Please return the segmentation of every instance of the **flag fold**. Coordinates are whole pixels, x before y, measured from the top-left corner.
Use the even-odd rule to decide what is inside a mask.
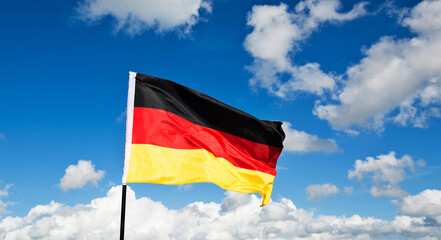
[[[263,206],[269,202],[276,173],[275,166],[283,147],[284,133],[281,127],[281,122],[260,120],[246,113],[199,92],[170,81],[146,75],[130,72],[127,115],[126,150],[124,168],[123,183],[142,182],[164,184],[181,184],[201,182],[211,182],[225,189],[245,193],[260,193],[263,197]]]

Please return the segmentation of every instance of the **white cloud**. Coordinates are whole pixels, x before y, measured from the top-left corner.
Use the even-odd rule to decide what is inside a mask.
[[[351,20],[366,14],[364,7],[366,3],[363,2],[356,5],[351,11],[344,13],[339,13],[340,6],[340,1],[336,0],[306,0],[298,3],[293,13],[288,12],[288,7],[285,3],[278,6],[261,5],[253,7],[248,17],[247,25],[253,27],[253,31],[246,37],[244,44],[245,49],[254,57],[254,63],[247,68],[253,73],[253,77],[250,81],[250,86],[265,88],[271,93],[281,97],[287,97],[292,91],[303,91],[320,95],[327,91],[334,90],[336,86],[334,76],[323,72],[318,63],[308,63],[302,66],[296,66],[291,61],[296,52],[301,50],[301,43],[306,39],[322,24],[328,22],[341,22]],[[285,81],[281,80],[285,75],[289,79]]]
[[[0,199],[0,216],[4,214],[8,213],[7,208],[8,205],[12,205],[15,203],[11,202],[4,202],[4,201]],[[9,195],[8,191],[11,186],[12,188],[12,184],[6,184],[3,189],[4,190],[0,190],[0,198],[5,197],[7,197]]]
[[[3,202],[1,199],[0,202],[0,216],[2,216],[2,215],[7,213],[7,209],[6,209],[8,205],[8,202]]]
[[[400,188],[399,183],[405,180],[406,176],[406,170],[414,171],[415,163],[409,155],[404,155],[401,159],[395,157],[395,152],[391,152],[386,155],[379,155],[376,159],[372,157],[367,157],[366,161],[356,160],[354,165],[354,169],[348,171],[348,179],[356,179],[361,182],[366,178],[371,179],[372,186],[370,192],[374,197],[381,196],[402,197],[408,194]],[[423,160],[418,160],[417,165],[423,165]]]
[[[191,29],[197,22],[201,20],[200,11],[211,12],[211,5],[209,1],[205,0],[163,0],[159,1],[151,0],[128,0],[124,1],[114,0],[86,0],[78,5],[77,11],[79,18],[87,22],[95,22],[101,20],[109,15],[116,20],[115,27],[116,32],[123,30],[130,35],[136,35],[150,29],[154,29],[158,32],[163,32],[175,30],[182,34],[186,34],[190,33]]]
[[[126,109],[125,111],[121,112],[121,114],[114,120],[118,123],[121,123],[126,121],[127,113]]]
[[[256,58],[264,59],[272,62],[281,69],[286,69],[290,67],[290,61],[288,58],[287,53],[293,48],[294,44],[293,39],[299,38],[300,32],[301,31],[298,26],[292,23],[291,16],[287,11],[287,5],[283,4],[277,6],[270,6],[266,5],[262,6],[253,6],[252,11],[249,15],[247,25],[254,27],[253,32],[247,36],[244,44],[246,49]]]
[[[316,105],[314,112],[319,118],[329,121],[333,128],[340,130],[353,126],[369,127],[382,131],[387,120],[403,126],[411,125],[417,127],[426,127],[428,119],[441,117],[440,109],[441,99],[441,60],[441,17],[439,13],[441,9],[441,1],[426,1],[421,2],[415,7],[401,20],[401,24],[417,34],[413,39],[397,39],[387,36],[383,37],[369,48],[364,51],[365,57],[357,64],[348,68],[346,75],[347,79],[343,88],[336,97],[337,103],[324,103]]]
[[[350,129],[346,129],[343,131],[352,136],[356,136],[359,135],[359,132],[355,130]]]
[[[346,13],[339,13],[338,11],[341,7],[341,2],[337,0],[304,0],[306,1],[299,2],[296,7],[296,12],[309,12],[309,16],[303,19],[306,23],[305,22],[306,29],[314,30],[320,24],[327,21],[336,22],[346,21],[355,19],[366,14],[366,11],[364,7],[368,2],[361,2],[354,6],[353,9]]]
[[[333,139],[323,139],[319,138],[315,135],[311,135],[303,131],[301,131],[291,128],[291,124],[288,122],[284,122],[282,126],[285,133],[286,137],[284,141],[284,151],[301,152],[323,151],[326,152],[335,152],[339,150],[339,149],[336,143]]]
[[[65,191],[76,188],[82,188],[87,184],[91,184],[96,186],[98,181],[101,180],[105,173],[105,171],[101,170],[95,171],[95,167],[91,161],[79,160],[77,165],[71,165],[67,167],[65,171],[65,175],[61,178],[60,183],[60,187]]]
[[[389,36],[384,36],[371,46],[363,50],[364,56],[359,63],[349,67],[344,74],[337,76],[321,71],[319,63],[307,63],[302,66],[297,66],[292,61],[296,53],[301,50],[303,42],[324,23],[331,23],[349,21],[366,14],[365,2],[357,3],[350,12],[343,13],[339,12],[341,3],[337,0],[306,0],[298,3],[292,12],[288,11],[288,6],[284,4],[276,6],[254,6],[249,15],[247,24],[254,29],[246,38],[244,44],[245,48],[255,59],[248,68],[254,76],[250,80],[250,85],[267,89],[270,93],[283,98],[291,97],[295,92],[302,91],[319,95],[327,94],[332,96],[332,100],[324,98],[317,102],[313,112],[318,117],[329,122],[334,129],[345,130],[350,134],[357,134],[353,127],[372,128],[379,132],[383,131],[385,123],[389,122],[404,126],[427,127],[429,120],[433,118],[441,118],[441,58],[441,18],[438,14],[441,10],[441,1],[423,1],[409,11],[399,11],[399,23],[416,33],[416,37],[399,39]],[[335,81],[339,81],[343,84],[339,88]]]
[[[9,184],[5,185],[5,186],[3,190],[0,190],[0,197],[7,197],[9,195],[8,192],[9,188],[12,187],[12,184]]]
[[[6,140],[6,137],[4,133],[0,133],[0,140]]]
[[[354,187],[353,186],[347,187],[345,185],[344,190],[344,192],[349,195],[353,194]]]
[[[438,13],[441,8],[441,1],[436,0],[430,1],[426,0],[421,2],[415,7],[412,10],[409,17],[405,18],[403,21],[403,25],[408,26],[414,31],[422,35],[428,36],[435,35],[439,35],[441,28],[441,15]]]
[[[339,193],[339,190],[335,185],[329,183],[320,185],[319,184],[315,185],[309,185],[305,190],[306,193],[309,194],[308,198],[306,199],[311,200],[319,200],[323,198],[323,197],[327,197]]]
[[[187,191],[193,188],[193,184],[182,184],[177,186],[178,190]]]
[[[392,201],[397,205],[400,212],[405,215],[412,216],[423,216],[434,220],[441,225],[441,191],[434,189],[427,189],[420,193],[412,196],[403,197],[402,201]]]
[[[134,193],[129,187],[127,193],[126,232],[127,239],[239,239],[325,239],[329,240],[344,239],[383,239],[390,235],[399,235],[410,239],[436,237],[441,237],[441,230],[440,225],[426,224],[424,217],[396,216],[391,222],[373,217],[318,215],[313,212],[297,208],[291,200],[283,198],[278,202],[272,202],[264,207],[259,207],[261,200],[256,195],[228,192],[222,203],[211,203],[195,202],[180,209],[169,209],[161,203],[153,201],[148,198],[136,198]],[[121,185],[110,189],[105,197],[95,199],[84,205],[80,204],[72,207],[53,202],[47,205],[39,205],[35,207],[24,217],[7,217],[0,220],[0,239],[10,240],[15,239],[112,239],[119,234],[120,207],[121,201]]]

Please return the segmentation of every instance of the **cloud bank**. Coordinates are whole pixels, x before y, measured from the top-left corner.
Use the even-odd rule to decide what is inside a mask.
[[[148,198],[137,198],[132,190],[128,187],[126,222],[126,239],[136,239],[255,239],[379,239],[396,234],[412,239],[434,239],[441,236],[441,229],[438,223],[427,224],[427,216],[407,216],[404,212],[390,221],[369,217],[363,217],[356,215],[350,217],[326,215],[318,215],[313,212],[297,208],[291,200],[283,198],[278,202],[272,202],[263,208],[259,207],[261,200],[256,195],[227,192],[225,198],[222,203],[212,203],[195,202],[176,210],[170,209],[159,202],[155,202]],[[30,210],[25,217],[6,217],[0,221],[0,238],[5,240],[18,239],[112,239],[119,235],[119,225],[121,193],[121,185],[110,189],[105,197],[94,199],[88,204],[71,207],[55,202],[45,205],[39,205]]]
[[[211,5],[209,1],[203,0],[163,0],[159,1],[151,0],[129,0],[125,1],[113,0],[86,0],[80,3],[76,10],[79,18],[87,22],[96,22],[103,19],[108,16],[112,17],[115,21],[114,31],[117,32],[122,30],[132,36],[140,34],[145,31],[151,29],[161,32],[176,31],[183,36],[190,33],[192,27],[201,20],[200,12],[211,13]]]
[[[402,199],[402,201],[393,201],[393,203],[397,205],[400,212],[407,215],[412,216],[426,216],[430,223],[430,220],[434,220],[439,226],[441,223],[441,191],[434,189],[428,189],[416,195],[412,196],[408,196]]]
[[[79,160],[77,165],[70,165],[65,171],[65,175],[61,179],[59,184],[62,190],[65,191],[77,188],[81,188],[88,184],[94,185],[96,186],[98,181],[102,179],[106,171],[102,170],[95,171],[95,167],[91,161]]]

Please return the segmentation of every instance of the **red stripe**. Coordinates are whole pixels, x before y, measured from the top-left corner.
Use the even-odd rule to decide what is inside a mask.
[[[275,166],[282,149],[275,147],[250,141],[230,134],[195,124],[167,111],[156,109],[140,107],[134,107],[132,142],[134,144],[149,144],[178,149],[206,149],[216,157],[224,158],[237,167],[264,172],[276,176]]]

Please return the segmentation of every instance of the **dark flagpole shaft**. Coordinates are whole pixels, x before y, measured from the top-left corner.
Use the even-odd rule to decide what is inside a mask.
[[[122,191],[122,198],[121,213],[121,217],[120,234],[120,240],[124,240],[124,233],[125,221],[125,217],[126,199],[126,191],[127,185],[125,184],[123,184]]]

